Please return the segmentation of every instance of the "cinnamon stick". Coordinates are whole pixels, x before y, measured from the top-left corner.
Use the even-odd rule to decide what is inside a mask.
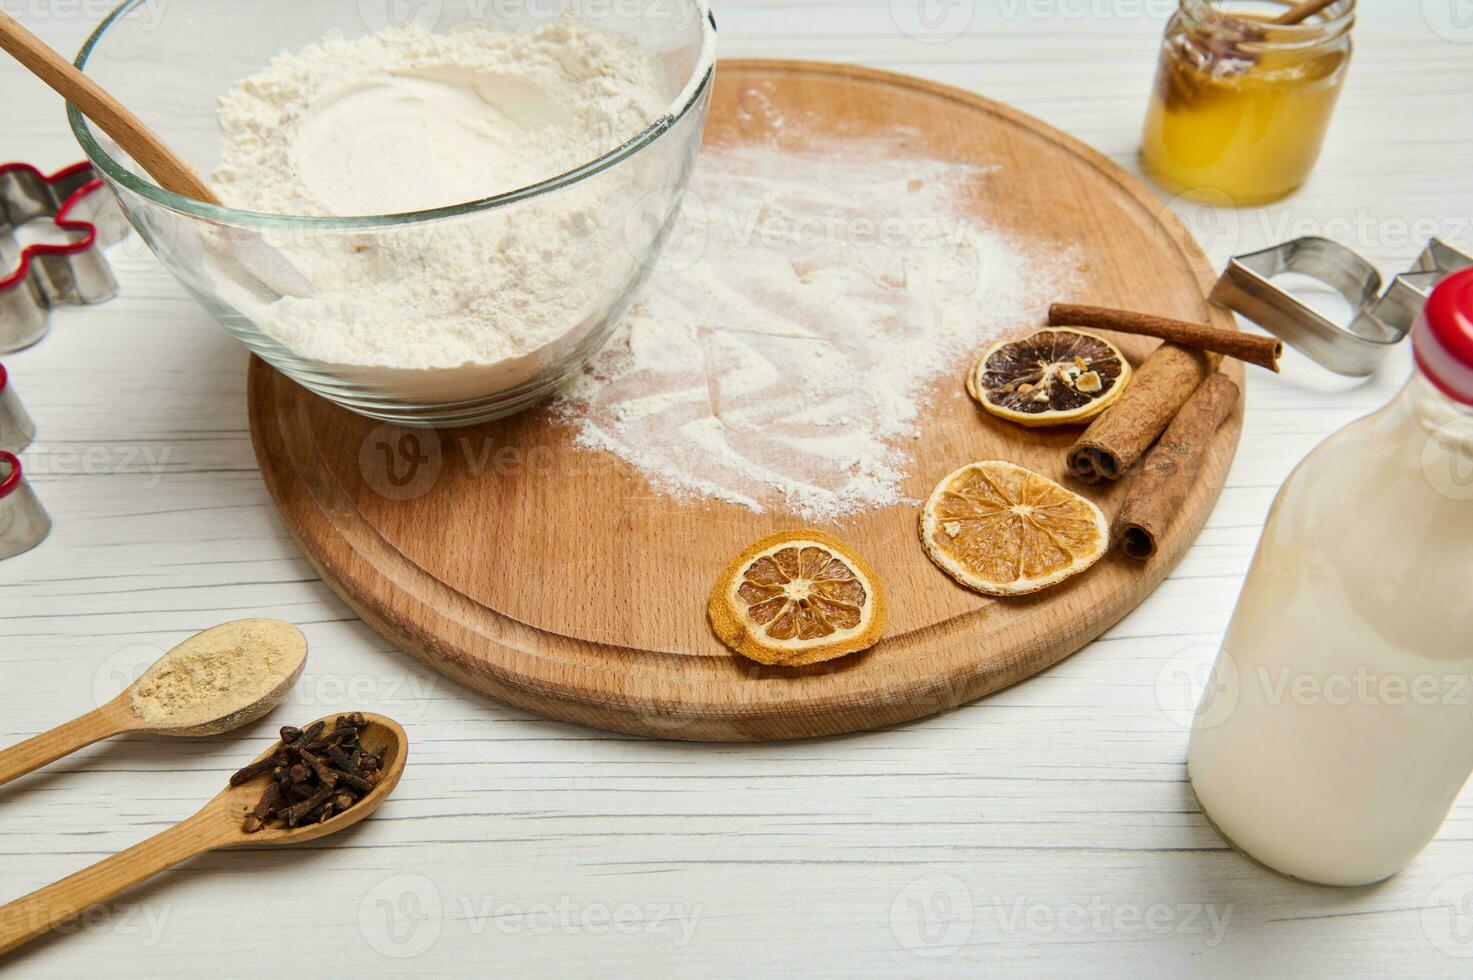
[[[1169,342],[1230,357],[1277,372],[1284,345],[1275,338],[1157,316],[1101,307],[1060,303],[1050,306],[1049,325],[1057,327],[1077,326],[1159,338]]]
[[[1095,419],[1067,454],[1067,464],[1071,473],[1082,481],[1093,483],[1102,479],[1119,480],[1134,465],[1169,424],[1197,388],[1217,367],[1210,354],[1165,342],[1136,370],[1134,378],[1117,402]]]
[[[1232,411],[1240,396],[1239,387],[1222,373],[1215,373],[1199,386],[1146,458],[1140,473],[1131,483],[1125,501],[1114,522],[1114,538],[1128,557],[1144,561],[1157,554],[1159,541],[1199,475],[1216,431]]]

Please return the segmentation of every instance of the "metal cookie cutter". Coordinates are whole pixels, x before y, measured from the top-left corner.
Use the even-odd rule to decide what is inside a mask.
[[[51,307],[61,304],[94,304],[115,297],[118,285],[97,246],[113,244],[127,232],[115,199],[104,192],[90,165],[83,161],[48,176],[27,163],[0,164],[0,353],[15,351],[35,343],[46,334]],[[71,239],[65,244],[38,243],[20,249],[14,233],[22,226],[38,219],[48,219]]]
[[[1396,277],[1383,295],[1381,274],[1368,260],[1341,244],[1325,238],[1307,237],[1232,259],[1212,293],[1211,301],[1243,315],[1334,372],[1359,378],[1371,374],[1388,351],[1407,336],[1435,285],[1452,273],[1473,266],[1473,258],[1436,238],[1430,242],[1410,271]],[[1341,293],[1355,312],[1348,328],[1334,323],[1271,281],[1274,277],[1291,272],[1315,278]]]
[[[15,392],[9,383],[9,377],[4,365],[0,363],[0,450],[18,453],[24,450],[33,440],[35,432],[34,426]]]
[[[32,549],[45,539],[51,528],[50,519],[33,491],[24,479],[21,463],[15,454],[0,450],[0,560],[16,556]]]

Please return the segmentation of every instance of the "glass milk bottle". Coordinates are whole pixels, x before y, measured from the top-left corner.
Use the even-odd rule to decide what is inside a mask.
[[[1206,815],[1233,845],[1271,869],[1312,882],[1346,886],[1372,883],[1400,871],[1433,839],[1473,769],[1473,269],[1447,279],[1434,294],[1412,335],[1417,371],[1391,404],[1333,435],[1310,454],[1286,481],[1273,507],[1192,730],[1187,768]]]

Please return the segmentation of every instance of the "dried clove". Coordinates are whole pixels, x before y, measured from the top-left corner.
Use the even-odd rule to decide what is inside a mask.
[[[381,780],[382,757],[362,748],[359,737],[368,722],[360,712],[338,716],[332,730],[325,734],[326,722],[316,722],[304,729],[288,726],[280,728],[281,744],[271,755],[242,769],[231,778],[234,786],[268,774],[270,779],[256,805],[245,815],[242,826],[245,833],[255,833],[277,820],[289,828],[323,821],[352,807]]]
[[[363,773],[353,759],[339,747],[335,744],[329,746],[324,753],[337,769],[361,776]]]
[[[358,734],[358,729],[349,725],[349,726],[335,728],[323,741],[329,744],[339,745],[345,742],[349,742],[356,741]]]
[[[308,798],[285,809],[278,814],[287,823],[288,827],[294,827],[306,816],[326,802],[332,794],[332,787],[322,786]]]
[[[377,781],[369,777],[363,777],[347,772],[338,773],[339,783],[360,793],[368,793]]]
[[[304,745],[316,739],[325,729],[326,725],[325,721],[316,721],[306,729],[297,729],[287,726],[283,728],[283,746],[290,747],[300,743]],[[294,737],[287,739],[284,734],[289,730],[294,733]]]
[[[269,757],[246,766],[231,776],[229,781],[231,786],[238,786],[274,769],[278,761],[273,757]]]
[[[269,783],[264,793],[251,812],[247,814],[243,824],[243,829],[248,833],[254,833],[260,829],[281,800],[282,796],[281,785],[274,781]]]
[[[322,784],[331,787],[335,786],[339,775],[324,764],[317,756],[303,748],[296,751],[298,755],[317,777]]]

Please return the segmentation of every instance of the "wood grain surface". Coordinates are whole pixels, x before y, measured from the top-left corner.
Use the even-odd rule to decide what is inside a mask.
[[[1242,407],[1219,432],[1204,471],[1153,561],[1144,567],[1111,556],[1089,573],[1036,597],[994,601],[959,588],[932,566],[917,543],[915,505],[900,503],[826,529],[850,541],[875,564],[891,595],[890,628],[872,651],[807,669],[766,668],[732,655],[713,638],[703,614],[708,590],[725,563],[754,539],[800,523],[781,512],[759,514],[722,502],[680,502],[652,491],[639,473],[610,457],[574,450],[569,431],[540,410],[484,426],[428,432],[385,426],[328,404],[256,360],[250,383],[250,413],[257,457],[274,500],[309,561],[352,608],[404,650],[470,687],[542,715],[625,732],[697,740],[783,739],[873,728],[933,714],[1015,683],[1073,653],[1130,611],[1168,574],[1200,530],[1225,480],[1241,429]],[[969,193],[974,218],[1074,251],[1083,258],[1079,281],[1061,299],[1129,308],[1232,327],[1232,317],[1207,305],[1211,266],[1172,214],[1132,178],[1088,148],[1022,113],[951,88],[869,69],[801,62],[737,61],[720,65],[706,145],[763,141],[806,150],[832,135],[903,134],[904,152],[998,166]],[[1080,430],[1029,431],[979,413],[963,390],[964,362],[944,379],[916,446],[906,496],[924,500],[936,480],[968,461],[1001,457],[1063,480],[1063,452]],[[1113,514],[1124,487],[1077,487]],[[1121,348],[1139,364],[1156,341],[1117,336]],[[738,111],[757,92],[767,113]]]

